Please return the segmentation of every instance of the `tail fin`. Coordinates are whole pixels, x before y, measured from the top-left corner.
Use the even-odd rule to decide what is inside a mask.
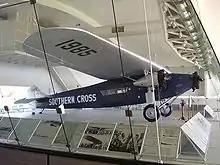
[[[32,102],[38,99],[46,97],[47,95],[40,91],[40,89],[36,86],[34,85],[30,87],[27,91],[27,97],[25,97],[21,99],[15,101],[14,104],[27,104]]]

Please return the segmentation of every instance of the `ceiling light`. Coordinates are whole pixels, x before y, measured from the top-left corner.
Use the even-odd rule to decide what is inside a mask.
[[[173,27],[174,28],[178,27],[177,26],[176,22],[174,22],[172,23]]]
[[[188,43],[186,40],[185,41],[184,39],[183,46],[186,47]]]
[[[187,25],[191,25],[193,23],[190,21],[186,21]]]
[[[194,43],[197,48],[199,45],[199,43],[198,42],[194,42]]]
[[[168,10],[168,8],[165,4],[163,7],[163,11],[165,14]]]
[[[184,18],[188,18],[190,15],[190,13],[186,11],[184,12],[183,13]]]
[[[0,4],[0,8],[1,7],[8,5],[10,3],[2,3],[4,4]]]
[[[180,31],[179,34],[179,38],[182,38],[183,36],[182,31]]]
[[[192,25],[188,27],[190,31],[194,29],[194,27]]]
[[[187,6],[185,2],[181,4],[180,3],[180,8],[184,10],[185,10],[185,9]]]
[[[194,36],[192,37],[194,41],[195,40],[197,39],[197,36]]]

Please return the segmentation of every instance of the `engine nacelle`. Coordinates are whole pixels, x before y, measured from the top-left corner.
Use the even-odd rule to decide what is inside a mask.
[[[152,87],[152,79],[151,74],[149,74],[139,79],[133,83],[135,86],[148,87]],[[158,73],[156,72],[153,73],[154,86],[158,86],[159,85],[158,82]]]

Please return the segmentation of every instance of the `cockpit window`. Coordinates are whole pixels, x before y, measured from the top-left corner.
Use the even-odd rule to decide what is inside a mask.
[[[113,95],[126,93],[130,88],[126,87],[125,88],[121,88],[109,89],[100,91],[102,95],[105,95],[103,96],[108,95]]]

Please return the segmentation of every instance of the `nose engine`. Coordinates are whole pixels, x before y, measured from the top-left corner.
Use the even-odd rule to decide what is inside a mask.
[[[195,91],[197,89],[199,89],[200,82],[204,80],[198,75],[198,72],[194,72],[192,75],[192,90]]]

